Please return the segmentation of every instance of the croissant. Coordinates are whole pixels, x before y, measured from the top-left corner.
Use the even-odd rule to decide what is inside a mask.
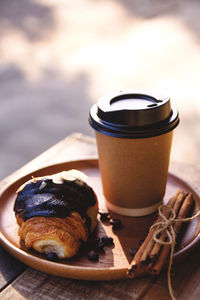
[[[96,195],[94,191],[86,182],[86,175],[78,170],[70,170],[48,176],[33,178],[25,183],[18,189],[16,199],[14,205],[14,209],[16,220],[19,226],[18,234],[26,249],[33,249],[38,252],[46,254],[53,253],[60,259],[64,259],[74,256],[78,251],[82,242],[86,243],[90,234],[93,232],[97,224],[98,203]]]

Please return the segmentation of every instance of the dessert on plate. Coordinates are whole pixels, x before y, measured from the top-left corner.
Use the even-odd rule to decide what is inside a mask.
[[[82,242],[86,243],[89,236],[94,230],[97,223],[98,203],[96,194],[90,186],[86,183],[87,177],[85,174],[77,170],[70,170],[47,176],[33,178],[22,185],[18,190],[14,205],[14,210],[19,229],[18,233],[23,244],[26,250],[33,249],[38,252],[48,255],[53,253],[60,259],[70,258],[75,255],[78,251]]]

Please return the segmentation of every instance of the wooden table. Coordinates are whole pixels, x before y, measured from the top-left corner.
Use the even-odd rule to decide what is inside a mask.
[[[167,279],[166,272],[162,272],[158,277],[151,277],[139,278],[132,280],[108,281],[93,282],[67,279],[49,275],[30,268],[24,265],[12,257],[2,248],[0,248],[0,299],[6,300],[7,299],[41,299],[105,299],[109,300],[120,299],[157,299],[170,299],[167,286]],[[1,181],[0,185],[0,189],[24,175],[44,166],[50,165],[56,163],[78,159],[97,158],[97,153],[95,141],[93,138],[79,134],[73,134],[54,146],[8,177]],[[172,277],[173,286],[177,299],[185,300],[192,299],[199,299],[200,295],[200,290],[199,245],[188,258],[173,268]],[[171,162],[170,167],[170,171],[176,174],[190,183],[200,192],[200,167]]]

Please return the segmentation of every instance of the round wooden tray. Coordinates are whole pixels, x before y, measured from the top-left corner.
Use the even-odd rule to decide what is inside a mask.
[[[140,240],[144,238],[148,231],[156,216],[155,214],[143,217],[126,217],[117,215],[111,212],[111,217],[121,219],[123,225],[122,229],[114,231],[109,223],[103,223],[99,220],[97,228],[94,234],[98,237],[107,236],[113,237],[114,241],[114,246],[105,247],[105,253],[100,253],[99,262],[92,262],[87,259],[86,247],[82,248],[77,256],[71,259],[55,262],[47,261],[42,255],[40,256],[34,253],[24,251],[20,247],[18,233],[18,226],[16,222],[13,207],[18,187],[33,176],[42,176],[51,174],[65,170],[73,169],[77,169],[84,172],[88,177],[88,182],[93,188],[98,196],[100,211],[106,211],[105,200],[102,191],[100,175],[97,160],[82,160],[78,161],[74,161],[53,165],[36,171],[21,178],[12,184],[6,187],[0,196],[0,236],[2,245],[15,257],[31,267],[50,274],[68,278],[88,280],[109,280],[126,278],[126,274],[127,268],[132,258],[129,252],[130,247],[138,247]],[[174,262],[182,260],[185,256],[189,254],[200,241],[200,219],[198,218],[189,223],[181,239],[174,255]],[[164,203],[166,203],[172,195],[174,195],[177,189],[180,188],[187,192],[192,192],[195,199],[195,205],[199,210],[200,200],[198,195],[193,188],[181,179],[169,173]]]

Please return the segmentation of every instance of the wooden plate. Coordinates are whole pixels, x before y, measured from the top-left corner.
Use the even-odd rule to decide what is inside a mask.
[[[72,259],[56,262],[47,261],[44,257],[20,249],[18,234],[18,228],[13,211],[13,207],[16,191],[20,185],[29,179],[33,176],[42,176],[51,174],[65,170],[73,169],[77,169],[86,173],[89,177],[88,182],[93,188],[97,194],[101,211],[106,210],[104,199],[102,191],[100,175],[97,160],[82,160],[80,161],[74,161],[53,165],[36,171],[18,180],[5,188],[0,195],[0,220],[1,242],[4,247],[15,257],[31,267],[50,274],[68,278],[90,280],[109,280],[126,278],[126,270],[132,258],[128,250],[132,247],[137,247],[140,240],[144,238],[150,226],[155,218],[155,214],[143,217],[124,217],[111,213],[111,216],[122,220],[123,228],[119,230],[112,230],[112,226],[108,223],[103,223],[99,220],[98,226],[95,235],[101,237],[106,235],[114,238],[114,246],[105,247],[105,253],[100,253],[99,262],[92,262],[87,259],[86,248],[82,248],[77,256]],[[174,255],[175,262],[184,258],[200,241],[200,220],[198,217],[188,225],[184,234]],[[196,208],[199,209],[200,203],[199,197],[192,187],[181,179],[169,173],[164,202],[168,201],[169,197],[175,194],[176,190],[180,188],[187,192],[191,191],[194,195]]]

